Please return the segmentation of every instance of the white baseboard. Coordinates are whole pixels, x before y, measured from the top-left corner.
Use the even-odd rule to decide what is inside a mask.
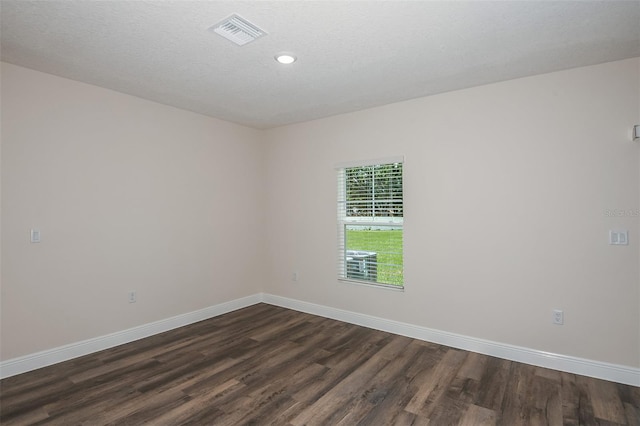
[[[413,338],[509,360],[547,368],[601,379],[634,386],[640,386],[640,368],[613,364],[547,352],[475,338],[367,315],[316,304],[264,293],[262,297],[263,302],[270,304],[346,322]]]
[[[36,353],[0,362],[0,378],[4,378],[30,371],[89,354],[127,343],[207,319],[261,302],[261,293],[252,295],[195,311],[135,327],[125,330]]]
[[[262,302],[370,328],[509,360],[634,386],[640,386],[640,369],[632,367],[613,364],[535,350],[442,331],[354,312],[269,294],[259,293],[252,295],[199,310],[114,333],[0,362],[0,379],[30,371],[127,343],[207,319]]]

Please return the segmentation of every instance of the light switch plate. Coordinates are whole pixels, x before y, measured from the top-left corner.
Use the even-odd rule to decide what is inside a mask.
[[[610,230],[609,233],[609,244],[612,245],[628,245],[628,231],[626,230]]]

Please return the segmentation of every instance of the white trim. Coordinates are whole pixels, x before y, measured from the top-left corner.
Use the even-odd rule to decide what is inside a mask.
[[[102,336],[62,346],[55,348],[0,362],[0,378],[5,378],[51,365],[134,341],[220,315],[262,302],[261,293],[256,294],[226,302],[199,310],[183,314]]]
[[[362,160],[357,160],[335,163],[332,167],[337,170],[348,168],[357,167],[362,167],[382,164],[403,163],[406,161],[404,155],[400,156],[394,156],[374,159]]]
[[[380,289],[387,290],[402,292],[405,290],[404,285],[397,285],[382,283],[374,282],[370,281],[358,280],[351,278],[343,278],[339,277],[337,281],[349,284],[363,286]]]
[[[634,386],[640,386],[640,368],[631,367],[541,351],[442,331],[339,309],[269,294],[263,294],[263,302],[270,304],[346,322],[409,337],[518,362],[611,381]]]
[[[354,312],[264,293],[258,293],[199,310],[103,336],[0,362],[0,379],[23,373],[127,343],[207,319],[262,302],[370,328],[509,360],[634,386],[640,386],[640,368],[620,365],[535,350],[442,331]]]
[[[371,217],[344,217],[338,220],[344,225],[365,226],[374,227],[379,226],[387,228],[388,227],[394,227],[402,228],[403,222],[404,217],[376,217],[372,219]],[[374,220],[377,218],[381,220]]]

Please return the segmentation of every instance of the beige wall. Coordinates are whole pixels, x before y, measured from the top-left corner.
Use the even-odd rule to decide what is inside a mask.
[[[639,210],[639,144],[628,140],[628,129],[640,121],[639,61],[634,59],[510,81],[399,103],[378,108],[275,129],[267,132],[269,146],[267,163],[269,274],[265,292],[436,329],[550,352],[636,367],[640,366],[639,216],[607,217],[604,210]],[[405,293],[340,283],[336,279],[336,186],[333,165],[338,162],[405,154]],[[608,246],[608,229],[629,229],[630,246]],[[565,310],[565,325],[551,325],[551,313],[553,308]],[[290,281],[293,270],[300,274],[297,282]]]
[[[604,211],[640,209],[640,145],[627,140],[628,128],[640,121],[640,61],[636,59],[538,76],[444,94],[261,132],[99,88],[6,64],[2,64],[2,306],[2,360],[64,345],[192,311],[261,291],[441,330],[549,352],[638,367],[640,363],[639,216],[607,217]],[[336,186],[333,165],[338,162],[398,155],[406,155],[405,293],[339,283],[336,279]],[[620,248],[606,244],[608,229],[629,229],[631,244]],[[551,325],[551,309],[565,310],[565,326]],[[30,228],[40,227],[43,240],[39,245],[27,242]],[[136,289],[139,302],[129,305],[126,292]],[[297,282],[290,281],[293,270],[300,274]]]
[[[262,214],[263,145],[258,131],[111,91],[2,63],[2,289],[1,322],[3,360],[118,331],[261,292],[260,267],[264,251]],[[42,243],[29,244],[29,229],[40,227]],[[137,290],[138,303],[128,304],[127,291]]]

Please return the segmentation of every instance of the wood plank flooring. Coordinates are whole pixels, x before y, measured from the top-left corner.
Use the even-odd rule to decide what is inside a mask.
[[[0,425],[135,425],[139,424],[168,425],[506,425],[640,425],[640,388],[545,369],[442,346],[264,304],[250,307],[132,343],[6,379],[1,381]]]

